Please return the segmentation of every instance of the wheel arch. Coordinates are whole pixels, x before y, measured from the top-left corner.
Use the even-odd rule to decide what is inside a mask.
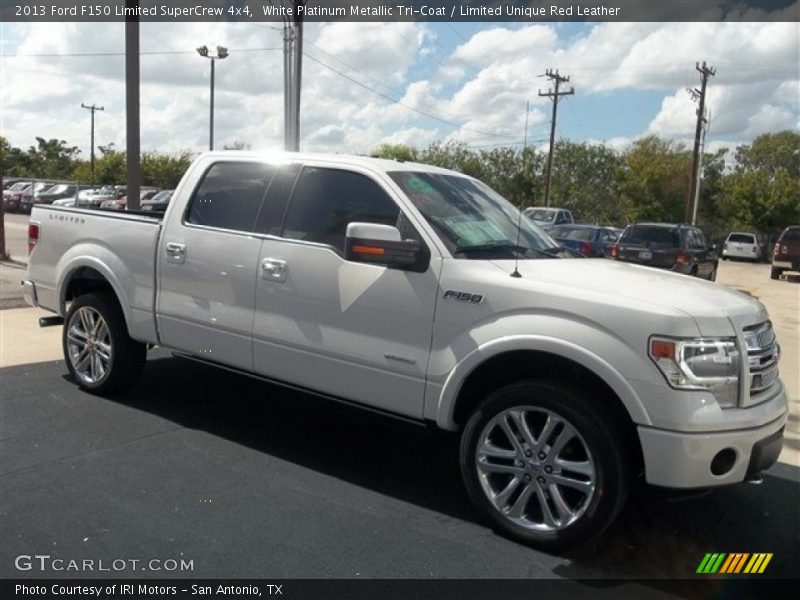
[[[62,272],[63,274],[58,284],[59,296],[59,313],[65,316],[67,303],[86,293],[103,292],[110,292],[114,296],[122,311],[128,331],[133,335],[135,327],[122,291],[122,285],[112,271],[102,262],[91,257],[85,257],[69,264]]]
[[[451,372],[442,389],[436,414],[437,425],[441,428],[452,431],[460,429],[475,407],[488,392],[499,385],[534,377],[545,378],[568,377],[570,381],[584,384],[600,391],[599,397],[605,402],[621,417],[632,424],[650,424],[650,419],[639,397],[622,375],[601,357],[571,342],[543,336],[520,335],[507,337],[478,347],[460,361]]]

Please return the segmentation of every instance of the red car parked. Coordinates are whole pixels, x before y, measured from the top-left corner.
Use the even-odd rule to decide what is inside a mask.
[[[783,230],[776,243],[772,262],[771,279],[779,279],[782,274],[786,271],[800,271],[800,226],[790,226]]]

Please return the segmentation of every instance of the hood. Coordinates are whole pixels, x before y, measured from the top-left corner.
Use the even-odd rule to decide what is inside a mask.
[[[650,306],[664,313],[683,314],[693,318],[703,335],[731,335],[731,323],[738,329],[765,321],[768,317],[764,307],[755,297],[724,285],[669,271],[606,259],[545,259],[519,261],[520,279],[508,278],[521,284],[561,288],[573,298],[606,297],[609,304]],[[497,260],[491,262],[499,272],[510,274],[514,268],[514,260]]]

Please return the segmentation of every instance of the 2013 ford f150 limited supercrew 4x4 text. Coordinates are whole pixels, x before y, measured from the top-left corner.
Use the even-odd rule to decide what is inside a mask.
[[[647,267],[600,259],[560,259],[552,239],[488,186],[462,174],[424,165],[344,156],[226,152],[202,154],[188,169],[164,215],[34,206],[30,226],[30,262],[24,289],[27,301],[63,317],[63,349],[69,371],[79,387],[103,395],[131,387],[144,367],[147,347],[157,344],[185,356],[461,434],[460,466],[469,496],[502,532],[540,548],[561,549],[587,541],[605,529],[620,512],[631,484],[639,476],[657,486],[687,489],[726,485],[749,480],[778,460],[788,409],[784,387],[778,376],[779,350],[767,312],[758,300],[723,286]]]

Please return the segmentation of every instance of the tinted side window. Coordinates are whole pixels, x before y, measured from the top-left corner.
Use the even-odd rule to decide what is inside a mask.
[[[283,216],[291,193],[301,168],[300,164],[292,163],[277,168],[269,187],[263,207],[259,215],[255,231],[261,233],[279,236],[281,232]]]
[[[192,199],[186,219],[187,223],[240,231],[251,231],[274,170],[273,166],[262,163],[240,163],[222,162],[214,165],[207,171]]]
[[[327,244],[343,253],[346,228],[350,222],[368,222],[396,226],[400,209],[375,182],[363,175],[348,171],[315,167],[304,167],[296,183],[284,223],[283,237]]]

